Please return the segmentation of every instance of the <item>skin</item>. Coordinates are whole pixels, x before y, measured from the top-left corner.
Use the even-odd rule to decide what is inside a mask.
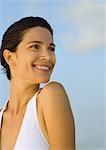
[[[45,100],[43,104],[43,112],[45,120],[47,127],[48,134],[50,146],[50,150],[74,150],[76,149],[75,142],[75,125],[73,115],[69,101],[68,97],[64,88],[60,83],[56,82],[52,82],[46,85],[46,86],[41,92],[40,98]]]
[[[36,91],[38,90],[39,86],[40,83],[44,83],[48,81],[49,81],[53,68],[56,62],[55,53],[51,50],[49,49],[50,45],[50,43],[53,43],[53,41],[52,37],[50,33],[46,28],[36,27],[34,28],[28,29],[24,34],[22,42],[18,45],[17,50],[15,53],[11,53],[10,51],[6,50],[4,52],[4,56],[6,60],[10,67],[12,74],[12,79],[10,82],[10,97],[11,103],[9,106],[11,105],[11,109],[12,107],[16,113],[19,111],[18,108],[23,108],[35,92]],[[49,73],[45,73],[43,72],[33,68],[32,65],[33,64],[48,64],[51,66],[51,70]],[[43,43],[44,44],[40,44],[32,42],[33,41],[42,41]],[[52,45],[51,48],[54,48]]]
[[[55,52],[54,51],[55,47],[53,43],[53,39],[50,32],[45,28],[39,27],[35,27],[27,30],[25,32],[22,40],[18,46],[17,51],[13,53],[6,49],[4,52],[4,56],[7,63],[9,64],[12,75],[12,78],[10,82],[10,93],[8,105],[5,112],[3,114],[3,118],[1,136],[1,140],[2,150],[6,150],[8,146],[8,150],[12,150],[16,142],[17,138],[22,122],[25,113],[26,107],[28,102],[35,93],[39,88],[40,83],[45,83],[49,81],[52,72],[56,62]],[[59,149],[64,150],[75,150],[75,129],[73,116],[69,102],[68,97],[65,91],[63,86],[59,83],[55,82],[51,82],[44,86],[40,93],[37,97],[38,103],[38,113],[42,110],[44,118],[45,122],[47,136],[46,136],[50,145],[50,149],[53,150]],[[45,72],[34,68],[33,64],[37,64],[41,65],[42,64],[49,65],[51,68],[49,72]],[[39,123],[41,115],[38,115]],[[32,41],[40,41],[40,43],[34,42]],[[11,140],[2,140],[6,138]],[[14,128],[13,124],[17,124]],[[11,127],[11,131],[10,132],[9,127]],[[43,126],[43,121],[41,123]]]

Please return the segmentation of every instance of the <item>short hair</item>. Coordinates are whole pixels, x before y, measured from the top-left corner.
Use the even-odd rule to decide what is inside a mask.
[[[8,79],[11,80],[11,74],[9,65],[7,64],[3,55],[3,51],[6,49],[7,49],[12,52],[15,52],[18,45],[22,40],[23,34],[24,36],[23,32],[27,29],[39,26],[42,27],[47,28],[50,32],[53,38],[53,30],[49,23],[43,18],[39,17],[35,17],[31,16],[30,17],[26,17],[21,19],[18,21],[17,21],[10,26],[6,31],[3,36],[0,50],[0,61],[3,68],[2,69],[6,74]]]

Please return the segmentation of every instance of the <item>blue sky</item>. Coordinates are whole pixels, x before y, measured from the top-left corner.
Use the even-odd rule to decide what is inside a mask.
[[[94,150],[104,150],[104,143],[106,139],[105,134],[106,129],[106,125],[105,114],[106,116],[105,105],[106,101],[105,96],[105,54],[105,7],[106,5],[104,1],[95,0],[91,1],[85,0],[86,1],[76,0],[66,0],[68,1],[60,0],[29,0],[19,0],[15,1],[5,0],[0,0],[0,37],[0,41],[1,43],[2,36],[7,27],[13,23],[13,22],[26,16],[40,16],[46,18],[52,26],[54,30],[54,38],[56,45],[56,51],[57,63],[53,73],[51,79],[62,83],[64,86],[67,92],[75,118],[77,138],[77,146],[78,150],[87,150],[85,149]],[[9,83],[2,71],[0,69],[0,107],[2,107],[9,94]]]

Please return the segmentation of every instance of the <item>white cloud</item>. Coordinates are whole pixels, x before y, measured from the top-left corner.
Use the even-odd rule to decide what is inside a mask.
[[[56,20],[55,21],[57,20],[61,22],[61,17],[64,24],[65,21],[65,23],[70,25],[69,28],[66,28],[65,31],[61,32],[62,36],[58,37],[61,41],[63,43],[62,47],[64,47],[64,49],[72,50],[75,51],[75,50],[80,51],[86,51],[92,49],[103,47],[105,43],[105,3],[99,2],[99,0],[74,0],[66,1],[67,2],[62,1],[59,8],[60,9],[54,8],[54,12],[58,11],[57,12],[57,16],[56,13],[54,13],[50,16]],[[24,6],[23,4],[23,16],[30,16],[30,15],[46,17],[47,19],[50,17],[47,13],[50,12],[50,9],[52,5],[55,6],[57,3],[57,5],[60,3],[54,2],[55,5],[53,5],[53,3],[48,3],[50,2],[45,0],[43,1],[31,0],[31,2],[28,1],[30,0],[27,0],[25,4]],[[62,8],[61,6],[62,2],[64,4],[65,4]],[[48,5],[48,10],[47,8]],[[59,13],[59,17],[58,15]]]
[[[69,30],[68,33],[66,32],[62,40],[63,42],[64,47],[73,50],[84,51],[90,49],[98,48],[104,46],[105,44],[105,7],[104,3],[90,2],[80,2],[78,3],[69,3],[71,4],[67,6],[61,15],[62,15],[65,21],[70,24],[70,29],[67,30]],[[71,26],[73,26],[73,29],[78,32],[76,33],[78,34],[74,35],[75,33],[71,31]],[[64,43],[68,43],[67,45]]]

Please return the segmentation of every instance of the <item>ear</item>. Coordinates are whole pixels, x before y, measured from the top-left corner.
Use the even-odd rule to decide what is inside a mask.
[[[5,49],[3,53],[3,55],[7,64],[10,65],[14,64],[15,62],[14,55],[15,54],[7,49]]]

